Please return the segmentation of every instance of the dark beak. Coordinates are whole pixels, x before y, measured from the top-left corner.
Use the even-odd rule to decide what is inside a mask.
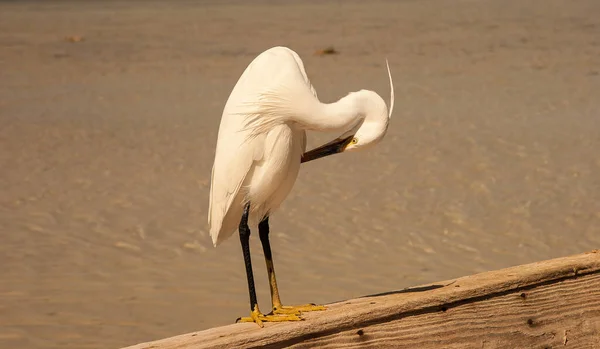
[[[343,138],[339,138],[319,147],[307,152],[302,155],[301,162],[302,163],[317,159],[342,152],[351,141],[353,139],[353,135]]]

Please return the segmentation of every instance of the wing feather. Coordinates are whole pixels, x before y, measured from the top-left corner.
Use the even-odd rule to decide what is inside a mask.
[[[247,191],[244,186],[252,176],[254,162],[260,161],[263,157],[267,128],[260,129],[262,132],[256,133],[254,129],[247,127],[249,121],[253,118],[265,116],[248,113],[247,105],[261,105],[261,95],[267,88],[278,85],[288,80],[290,72],[295,69],[304,82],[304,88],[308,87],[312,95],[316,97],[316,93],[307,76],[300,58],[294,51],[284,47],[274,47],[262,53],[250,63],[236,84],[228,99],[223,112],[221,120],[215,154],[215,160],[212,168],[208,220],[212,241],[215,246],[230,236],[238,227],[246,200]]]
[[[227,142],[218,142],[215,154],[215,160],[212,171],[209,210],[209,218],[210,234],[215,246],[228,237],[237,229],[241,216],[246,194],[242,187],[247,177],[251,172],[254,161],[260,161],[262,154],[259,148],[264,148],[264,137],[256,137],[249,145],[244,143],[245,137],[244,132],[236,133],[224,128],[224,132],[219,132],[219,139],[227,139]]]

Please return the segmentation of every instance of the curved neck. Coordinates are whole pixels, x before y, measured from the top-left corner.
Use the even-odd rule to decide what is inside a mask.
[[[372,104],[371,91],[362,90],[357,92],[353,92],[339,99],[338,101],[330,103],[322,103],[315,98],[313,102],[303,108],[303,112],[297,114],[293,121],[297,122],[304,128],[312,130],[335,131],[345,131],[354,127],[367,116],[372,108]]]
[[[322,103],[306,87],[303,91],[287,94],[270,93],[264,95],[263,102],[255,112],[251,124],[255,133],[261,133],[266,131],[276,124],[290,122],[298,123],[299,127],[308,130],[335,131],[347,131],[353,128],[365,119],[378,116],[370,116],[381,107],[379,101],[383,102],[383,108],[386,108],[385,103],[376,93],[366,90],[351,93],[332,103]]]

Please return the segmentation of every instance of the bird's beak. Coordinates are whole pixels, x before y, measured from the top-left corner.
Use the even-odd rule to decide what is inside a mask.
[[[336,139],[330,142],[312,150],[304,153],[301,159],[301,163],[307,162],[313,160],[315,160],[327,156],[339,153],[344,151],[346,147],[351,141],[353,139],[353,135],[349,135],[351,136]]]

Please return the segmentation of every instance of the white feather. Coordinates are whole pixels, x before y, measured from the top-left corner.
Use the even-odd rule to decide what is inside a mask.
[[[365,90],[350,94],[331,104],[321,103],[307,76],[301,59],[294,51],[284,47],[275,47],[265,51],[255,58],[244,71],[232,91],[224,108],[219,130],[211,179],[208,220],[212,240],[215,246],[230,236],[238,227],[245,204],[250,202],[250,221],[256,223],[277,209],[292,189],[299,171],[301,158],[306,146],[306,130],[347,131],[362,121],[386,127],[370,127],[376,133],[370,142],[368,136],[354,145],[355,148],[377,142],[385,132],[389,118],[384,101],[373,92]],[[393,107],[393,85],[391,104]]]

